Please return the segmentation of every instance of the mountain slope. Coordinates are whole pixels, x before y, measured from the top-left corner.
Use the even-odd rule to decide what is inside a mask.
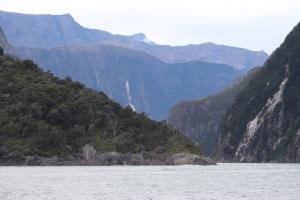
[[[73,19],[69,14],[63,15],[37,15],[23,14],[0,11],[0,23],[10,43],[15,47],[33,47],[52,48],[57,46],[76,45],[106,44],[118,46],[135,50],[143,51],[156,57],[165,62],[171,63],[175,63],[195,61],[204,61],[225,64],[233,66],[238,70],[247,71],[252,67],[259,66],[267,59],[268,55],[262,51],[252,51],[245,49],[208,43],[197,45],[177,46],[157,45],[146,38],[144,34],[137,34],[130,36],[114,35],[104,31],[93,29],[84,28]]]
[[[124,48],[104,45],[96,46],[81,46],[63,47],[48,49],[18,49],[18,55],[23,58],[29,58],[35,61],[46,70],[49,70],[59,77],[64,77],[69,76],[81,82],[94,89],[103,91],[111,98],[125,106],[128,105],[140,112],[145,112],[155,119],[159,120],[166,119],[169,109],[179,101],[195,99],[213,94],[217,92],[233,81],[241,73],[229,66],[220,64],[200,62],[194,62],[174,64],[164,63],[154,57],[139,51],[135,51]]]
[[[199,143],[202,147],[203,154],[209,156],[212,152],[215,146],[221,126],[227,111],[232,105],[234,102],[235,96],[248,85],[250,81],[260,68],[255,68],[250,71],[246,76],[241,77],[228,87],[227,87],[222,91],[215,95],[204,98],[199,100],[182,102],[178,104],[171,108],[168,118],[168,122],[175,128],[183,133],[194,141]]]
[[[248,86],[238,94],[234,104],[227,115],[218,143],[216,154],[219,160],[227,162],[233,161],[246,162],[268,162],[272,161],[283,162],[300,162],[300,156],[300,66],[300,24],[298,24],[286,38],[283,44],[276,50],[265,64],[263,68],[258,72]]]
[[[129,108],[123,108],[118,104],[113,102],[102,93],[88,89],[78,82],[74,82],[69,79],[62,80],[55,77],[50,73],[44,73],[30,60],[21,61],[10,58],[6,56],[0,55],[0,148],[0,162],[14,158],[18,155],[35,156],[37,155],[46,157],[53,156],[63,157],[76,155],[86,144],[93,145],[97,151],[101,152],[114,151],[126,153],[132,153],[144,151],[153,151],[162,147],[167,153],[186,152],[199,153],[199,147],[183,136],[162,123],[154,122],[142,114],[138,114],[134,112]]]

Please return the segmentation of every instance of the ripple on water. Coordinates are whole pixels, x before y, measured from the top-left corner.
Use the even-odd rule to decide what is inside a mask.
[[[60,200],[74,200],[78,199],[99,200],[146,200],[150,199],[157,200],[201,200],[212,199],[233,200],[231,199],[255,200],[259,199],[270,200],[278,199],[283,200],[299,200],[300,192],[300,165],[296,164],[220,164],[216,166],[125,166],[103,167],[0,167],[0,199],[3,200],[51,200],[55,199]]]

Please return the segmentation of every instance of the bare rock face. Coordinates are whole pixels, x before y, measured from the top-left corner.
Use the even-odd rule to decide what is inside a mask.
[[[82,149],[82,153],[85,160],[90,161],[90,160],[94,160],[96,155],[96,151],[92,145],[88,144],[86,144]]]
[[[219,160],[225,162],[300,162],[300,156],[299,152],[300,144],[300,136],[299,132],[300,124],[300,45],[300,24],[298,24],[286,38],[284,42],[272,55],[246,88],[237,95],[235,102],[227,114],[218,142],[216,150],[216,155]]]
[[[5,54],[10,53],[14,52],[13,51],[13,48],[12,47],[9,43],[1,27],[0,28],[0,47],[4,50]]]

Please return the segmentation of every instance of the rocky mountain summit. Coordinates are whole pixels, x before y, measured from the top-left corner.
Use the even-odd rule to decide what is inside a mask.
[[[142,42],[155,45],[155,42],[151,41],[144,33],[136,33],[138,34],[131,35],[130,38],[136,41]]]

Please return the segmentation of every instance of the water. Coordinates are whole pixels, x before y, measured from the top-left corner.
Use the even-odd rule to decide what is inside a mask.
[[[254,200],[300,200],[300,165],[294,164],[220,164],[216,166],[147,166],[89,167],[0,167],[0,200],[93,200],[201,200],[212,199],[221,200],[233,200],[237,199]]]

